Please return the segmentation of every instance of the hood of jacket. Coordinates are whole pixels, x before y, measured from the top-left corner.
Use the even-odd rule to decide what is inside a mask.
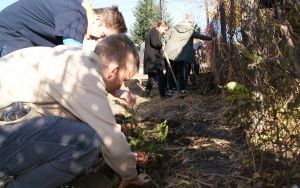
[[[194,30],[194,28],[189,24],[185,23],[181,23],[175,26],[174,27],[175,30],[180,33],[184,33],[189,32]]]

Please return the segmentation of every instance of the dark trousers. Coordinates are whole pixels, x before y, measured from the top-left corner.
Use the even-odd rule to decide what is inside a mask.
[[[12,125],[4,125],[0,126],[0,176],[13,176],[13,180],[8,183],[7,187],[18,188],[54,188],[72,180],[79,174],[88,168],[93,161],[95,161],[100,151],[100,137],[88,124],[53,116],[46,116],[36,118]]]
[[[200,66],[198,62],[196,60],[194,64],[192,64],[193,69],[193,73],[196,75],[199,75],[200,73]]]
[[[174,73],[178,83],[179,89],[182,90],[186,89],[185,76],[186,75],[185,70],[185,65],[184,61],[176,61],[170,60],[171,66],[172,69]],[[169,88],[172,89],[177,89],[175,81],[171,73],[172,72],[170,72],[167,77],[168,77]]]
[[[148,73],[148,78],[146,86],[146,92],[150,93],[152,89],[155,82],[156,80],[158,84],[158,86],[160,96],[165,96],[166,94],[166,78],[162,70],[161,70],[154,73]]]
[[[190,62],[185,61],[184,64],[184,85],[183,89],[185,90],[187,86],[188,80],[190,76],[190,71],[191,73],[192,66]]]

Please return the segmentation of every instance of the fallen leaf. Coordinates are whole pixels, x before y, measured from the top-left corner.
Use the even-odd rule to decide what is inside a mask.
[[[259,172],[255,172],[254,174],[253,172],[252,178],[255,179],[261,178],[261,176]]]
[[[233,155],[232,153],[229,157],[230,160],[233,160],[235,157],[234,153]]]

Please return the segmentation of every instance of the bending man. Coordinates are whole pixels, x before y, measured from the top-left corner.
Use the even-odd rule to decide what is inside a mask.
[[[1,59],[0,68],[0,170],[0,176],[13,176],[13,181],[7,183],[6,187],[23,188],[30,188],[34,187],[53,188],[70,181],[87,168],[96,158],[100,152],[108,165],[123,178],[122,186],[132,183],[142,185],[144,181],[143,176],[137,176],[135,155],[130,149],[125,137],[120,128],[116,123],[107,97],[107,93],[112,93],[120,87],[123,82],[130,79],[137,71],[139,64],[138,54],[132,41],[124,35],[113,35],[101,41],[95,48],[95,53],[83,50],[82,48],[66,46],[58,46],[53,48],[45,47],[35,47],[23,49],[10,54]]]

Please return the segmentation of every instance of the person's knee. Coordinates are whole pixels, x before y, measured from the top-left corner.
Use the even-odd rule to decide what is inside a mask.
[[[71,157],[70,161],[66,161],[66,164],[69,164],[70,169],[73,174],[77,175],[81,173],[90,167],[93,162],[96,161],[99,156],[101,148],[100,143],[100,139],[96,137],[94,137],[89,145],[87,145],[80,143],[76,146],[76,150],[72,153],[72,157]]]
[[[78,140],[77,149],[83,158],[85,158],[88,160],[95,160],[98,155],[100,151],[101,145],[101,143],[99,135],[89,126],[85,126],[84,128],[78,136],[77,139]]]
[[[89,167],[92,162],[96,160],[101,150],[101,143],[99,135],[97,134],[95,130],[85,123],[73,121],[67,121],[63,120],[58,124],[66,126],[65,135],[73,135],[68,137],[64,136],[64,141],[68,143],[69,149],[65,153],[61,160],[57,163],[70,169],[72,174],[76,174],[80,173],[84,170]]]
[[[92,161],[93,160],[97,157],[100,152],[101,144],[100,138],[95,132],[95,135],[89,140],[90,144],[89,144],[85,147],[82,148],[82,151],[84,155],[89,156],[89,159],[90,157]]]

